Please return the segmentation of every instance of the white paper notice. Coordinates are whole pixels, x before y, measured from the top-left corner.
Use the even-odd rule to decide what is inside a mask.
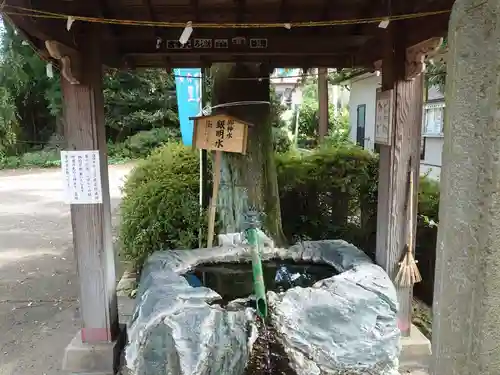
[[[64,182],[64,194],[65,202],[71,204],[95,204],[102,203],[102,190],[100,170],[99,155],[98,151],[93,150],[91,151],[61,151],[61,165]]]

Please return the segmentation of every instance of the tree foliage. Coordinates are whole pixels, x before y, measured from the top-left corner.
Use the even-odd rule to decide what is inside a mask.
[[[307,80],[303,83],[302,90],[303,102],[295,116],[299,115],[299,142],[302,146],[315,145],[318,137],[319,123],[319,103],[318,96],[317,79],[313,78]],[[329,133],[327,141],[330,143],[340,144],[346,142],[349,137],[349,121],[348,114],[344,111],[336,111],[334,105],[329,103]]]
[[[125,137],[140,131],[163,127],[179,128],[175,95],[175,83],[171,74],[160,70],[149,69],[135,72],[114,70],[106,73],[104,79],[104,89],[106,124],[110,136],[117,140],[121,140]]]
[[[437,86],[441,92],[445,93],[444,92],[446,77],[446,65],[445,61],[441,60],[437,61],[430,59],[426,65],[426,71],[425,78],[427,87]],[[438,54],[446,54],[448,45],[447,40],[448,39],[444,39],[443,42],[439,48]]]
[[[16,140],[29,138],[42,141],[54,131],[56,125],[54,115],[53,101],[51,95],[59,85],[58,79],[49,79],[46,75],[45,64],[34,51],[30,45],[22,39],[9,23],[4,23],[1,29],[0,56],[0,151],[6,152],[13,146]],[[37,128],[47,129],[47,132],[36,132]]]
[[[425,78],[427,87],[435,86],[439,88],[440,92],[444,92],[445,83],[446,79],[446,64],[443,62],[430,62],[426,67],[426,71]]]
[[[47,77],[46,70],[47,63],[38,56],[35,51],[6,21],[1,29],[0,56],[0,153],[12,155],[22,153],[34,148],[41,148],[48,143],[52,135],[59,133],[62,138],[62,97],[58,71],[54,67],[54,78]],[[103,91],[105,103],[105,117],[108,140],[115,142],[142,131],[165,127],[175,129],[179,127],[177,115],[175,95],[175,84],[172,75],[163,70],[151,70],[133,71],[135,72],[113,70],[105,72],[103,80]]]

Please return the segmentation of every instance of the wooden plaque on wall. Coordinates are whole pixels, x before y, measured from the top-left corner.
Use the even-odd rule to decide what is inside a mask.
[[[393,115],[394,111],[394,99],[393,101],[394,90],[381,91],[379,88],[376,95],[376,105],[375,128],[375,144],[391,145],[392,137],[392,132],[394,121]]]

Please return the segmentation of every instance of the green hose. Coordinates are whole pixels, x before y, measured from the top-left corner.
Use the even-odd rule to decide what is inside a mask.
[[[265,285],[263,276],[262,265],[260,254],[260,249],[257,232],[256,228],[250,228],[246,231],[248,243],[251,247],[252,257],[252,268],[253,274],[254,290],[256,301],[257,314],[264,320],[267,316],[267,306]]]

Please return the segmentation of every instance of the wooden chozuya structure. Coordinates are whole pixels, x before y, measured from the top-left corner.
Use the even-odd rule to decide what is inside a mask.
[[[103,113],[102,66],[130,69],[145,67],[205,67],[217,62],[260,63],[268,72],[277,67],[321,67],[340,68],[365,67],[382,72],[383,90],[391,90],[390,142],[381,146],[376,260],[393,278],[404,247],[407,218],[405,214],[405,196],[410,162],[417,182],[422,114],[424,57],[438,47],[446,33],[453,0],[403,1],[391,0],[175,0],[86,0],[8,0],[3,5],[4,13],[41,55],[60,65],[63,77],[62,86],[67,127],[65,131],[69,150],[99,150],[103,197],[102,204],[72,205],[71,210],[75,250],[78,261],[83,325],[80,333],[67,348],[65,366],[67,370],[80,373],[109,373],[113,372],[112,353],[119,335],[112,242]],[[399,325],[405,336],[410,333],[412,289],[398,289],[400,306]],[[194,29],[186,45],[179,44],[179,37],[189,20]],[[149,27],[133,25],[122,20],[148,22]],[[380,21],[386,18],[391,21],[383,27],[379,27]],[[492,8],[493,0],[483,2]],[[459,11],[465,15],[465,4]],[[367,23],[366,18],[378,18]]]

